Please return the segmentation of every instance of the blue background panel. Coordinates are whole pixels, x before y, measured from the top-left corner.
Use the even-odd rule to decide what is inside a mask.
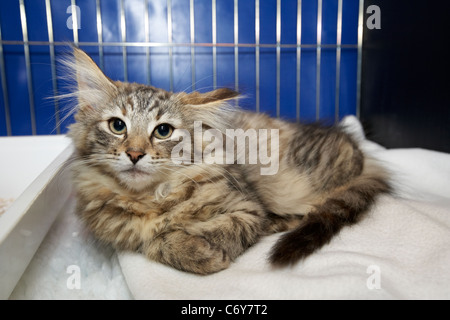
[[[278,101],[281,117],[294,120],[311,121],[320,120],[332,123],[335,118],[337,93],[339,104],[338,117],[356,113],[357,79],[357,35],[359,0],[343,0],[342,15],[342,44],[339,81],[339,92],[336,92],[336,72],[338,0],[260,0],[260,46],[256,46],[255,16],[255,0],[237,0],[238,49],[235,51],[235,0],[194,0],[194,57],[191,50],[190,0],[100,0],[101,24],[101,40],[97,28],[97,0],[76,0],[79,16],[78,42],[80,47],[87,52],[109,77],[115,80],[145,83],[168,90],[189,92],[195,89],[204,92],[214,89],[214,79],[218,87],[238,88],[244,97],[239,103],[245,109],[256,110],[258,100],[260,111],[276,117]],[[8,135],[5,105],[6,98],[10,109],[9,121],[12,135],[33,135],[32,122],[36,124],[36,134],[56,134],[59,124],[62,133],[67,132],[67,127],[74,119],[69,113],[71,105],[65,102],[55,105],[52,96],[67,92],[67,80],[57,78],[57,92],[53,90],[52,64],[56,64],[58,76],[65,76],[59,60],[70,51],[69,44],[74,42],[74,31],[69,21],[74,18],[70,0],[50,0],[54,41],[55,61],[52,62],[46,0],[24,0],[28,38],[30,68],[27,70],[26,53],[18,1],[0,1],[1,50],[4,67],[0,72],[6,76],[6,83],[2,83],[8,94],[7,98],[0,91],[0,136]],[[326,46],[320,48],[320,61],[317,62],[318,12],[320,2],[322,6],[321,43]],[[301,3],[301,35],[300,60],[297,56],[298,3]],[[216,62],[213,57],[213,2],[216,2]],[[125,19],[125,37],[128,44],[123,50],[121,21],[122,9]],[[279,1],[281,34],[277,40],[277,14]],[[145,31],[146,12],[148,12],[148,35]],[[296,82],[298,66],[300,71],[300,83]],[[172,18],[170,32],[168,17],[170,11]],[[280,78],[280,85],[277,89],[277,74]],[[319,91],[319,108],[317,109],[317,93]],[[277,57],[277,44],[281,54]],[[146,35],[151,43],[146,44]],[[259,79],[259,90],[255,87]],[[299,109],[300,120],[296,118]],[[56,123],[59,116],[61,123]]]

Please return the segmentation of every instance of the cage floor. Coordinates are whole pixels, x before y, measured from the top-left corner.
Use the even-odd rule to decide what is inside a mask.
[[[110,248],[103,247],[96,243],[90,234],[85,232],[80,222],[74,213],[74,200],[71,196],[41,244],[35,255],[10,297],[11,300],[24,299],[132,299],[124,278],[115,252]],[[79,270],[79,282],[76,278]]]
[[[69,196],[71,187],[67,180],[66,172],[60,168],[72,153],[72,147],[69,139],[64,136],[54,136],[29,136],[0,138],[0,149],[3,155],[0,160],[0,197],[2,201],[2,211],[7,208],[0,217],[0,284],[0,299],[8,298],[33,256],[57,215]]]
[[[63,149],[69,145],[70,141],[65,135],[54,135],[52,136],[32,136],[10,137],[4,137],[0,138],[0,149],[6,153],[1,159],[0,166],[0,198],[6,200],[13,199],[17,199],[20,195],[59,154]]]

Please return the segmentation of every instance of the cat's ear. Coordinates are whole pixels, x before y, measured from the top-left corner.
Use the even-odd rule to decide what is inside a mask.
[[[183,93],[183,94],[180,98],[180,100],[183,104],[197,106],[217,106],[223,104],[228,101],[233,99],[237,99],[239,97],[239,93],[230,89],[226,88],[221,88],[205,93],[201,93],[196,91],[188,94]]]
[[[115,97],[117,92],[117,87],[114,82],[107,77],[90,57],[83,51],[73,47],[73,59],[67,63],[72,70],[72,75],[75,79],[77,84],[77,94],[79,106],[81,108],[100,108],[101,105]]]
[[[230,89],[222,88],[206,93],[193,92],[189,94],[183,93],[179,94],[179,100],[189,108],[189,115],[196,121],[200,121],[204,124],[212,128],[217,129],[223,132],[232,125],[234,112],[237,108],[236,104],[229,102],[232,100],[239,98],[239,93]]]

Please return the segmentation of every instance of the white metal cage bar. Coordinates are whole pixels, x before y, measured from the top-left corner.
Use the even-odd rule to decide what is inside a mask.
[[[360,115],[360,109],[361,101],[360,103],[361,95],[361,80],[362,58],[362,48],[363,36],[364,4],[364,0],[359,0],[359,4],[358,27],[358,40],[357,46],[358,50],[357,59],[357,94],[356,101],[357,105],[356,110],[356,115],[359,119]]]
[[[281,109],[280,105],[281,75],[281,0],[277,0],[276,7],[276,116],[280,118]]]
[[[301,77],[300,79],[301,73],[301,56],[302,22],[302,16],[301,11],[302,5],[302,1],[298,0],[297,5],[297,18],[296,25],[297,23],[296,38],[296,46],[297,44],[296,53],[296,120],[299,121],[300,119],[300,85]]]
[[[103,71],[104,69],[104,62],[103,43],[103,38],[102,21],[101,8],[100,4],[100,0],[96,0],[96,17],[98,46],[99,52],[100,67]]]
[[[336,53],[336,78],[335,83],[336,81],[335,94],[335,122],[339,122],[339,114],[340,94],[339,96],[340,88],[341,60],[342,28],[342,9],[343,11],[342,4],[342,0],[338,0],[338,4],[337,27],[337,33],[336,46],[337,44]]]
[[[36,135],[37,131],[36,130],[36,119],[35,112],[34,93],[33,88],[32,75],[29,46],[27,22],[25,5],[23,0],[19,0],[20,12],[22,31],[24,52],[26,68],[27,80],[28,91],[30,111],[31,130],[33,135]]]
[[[217,89],[217,15],[216,0],[212,0],[212,49],[213,69],[213,89]]]
[[[320,96],[321,76],[321,54],[322,46],[321,48],[322,38],[322,0],[318,0],[317,19],[317,38],[316,61],[316,120],[319,120],[320,116]]]
[[[238,13],[238,0],[234,0],[234,9],[233,7],[234,15],[234,67],[234,71],[235,75],[234,80],[235,90],[238,91],[239,87],[239,49],[238,45],[239,41],[239,34]],[[236,103],[237,105],[237,100]]]
[[[115,47],[119,46],[130,47],[185,47],[209,47],[216,48],[223,47],[233,48],[236,46],[239,48],[256,48],[257,46],[255,43],[240,43],[236,45],[233,43],[197,43],[192,44],[188,42],[179,42],[175,43],[163,42],[130,42],[112,41],[110,42],[103,42],[100,46],[107,47]],[[319,47],[315,44],[281,44],[278,46],[282,49],[292,49],[296,48],[305,49],[303,48],[315,49]],[[52,43],[48,41],[31,41],[33,40],[27,42],[29,46],[48,46]],[[2,45],[24,45],[24,41],[10,40],[2,40]],[[99,42],[85,41],[79,41],[77,46],[99,46]],[[259,43],[258,48],[271,48],[276,49],[278,44],[269,44]],[[321,49],[336,49],[338,45],[334,44],[320,44]],[[343,44],[339,47],[343,48],[354,49],[358,48],[358,44]],[[54,41],[52,45],[59,46],[68,46],[68,41]]]
[[[255,102],[256,104],[255,109],[256,107],[256,112],[260,112],[260,0],[255,0],[255,82],[256,98]]]
[[[121,37],[121,41],[126,44],[126,20],[125,15],[124,0],[120,0],[120,23]],[[125,82],[128,82],[128,66],[127,49],[126,47],[122,47],[123,66],[124,70],[124,78]]]
[[[167,21],[168,43],[171,44],[173,43],[172,28],[172,2],[171,0],[167,0]],[[174,86],[173,81],[173,46],[169,46],[168,48],[169,52],[169,75],[170,87],[170,91],[173,91]]]
[[[5,122],[7,135],[10,136],[12,135],[10,116],[9,99],[8,95],[8,91],[6,75],[4,58],[3,45],[2,37],[1,22],[0,25],[0,63],[1,77],[1,81],[3,97],[5,112]]]
[[[145,40],[147,43],[150,42],[150,37],[149,16],[149,11],[148,7],[149,5],[148,0],[145,0],[144,5],[145,3],[144,18],[144,26]],[[151,74],[150,53],[150,47],[145,47],[146,58],[146,62],[147,68],[146,67],[147,79],[147,84],[150,85],[151,83]]]
[[[190,19],[190,38],[191,50],[190,55],[191,53],[191,88],[194,92],[195,90],[196,83],[195,70],[195,46],[192,45],[195,43],[195,18],[194,11],[195,13],[194,4],[194,0],[190,0],[189,8],[190,14],[189,13]]]
[[[54,43],[53,26],[53,22],[51,12],[51,7],[50,0],[45,0],[47,24],[48,36],[50,44],[49,46],[50,54],[51,71],[52,77],[52,85],[53,93],[56,97],[58,94],[57,78],[56,67],[55,50]],[[55,112],[54,112],[56,127],[56,133],[59,134],[61,133],[60,127],[59,104],[58,100],[54,98],[54,104]]]

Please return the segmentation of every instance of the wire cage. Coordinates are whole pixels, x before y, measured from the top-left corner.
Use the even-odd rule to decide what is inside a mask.
[[[59,78],[61,68],[57,60],[68,51],[68,42],[86,51],[109,77],[115,80],[144,83],[172,91],[207,91],[220,87],[231,87],[246,96],[240,103],[243,108],[267,113],[273,116],[304,121],[336,122],[349,113],[358,115],[360,97],[363,0],[141,0],[17,0],[0,2],[0,68],[2,89],[0,93],[0,135],[36,135],[65,133],[72,118],[65,119],[64,103],[47,99],[62,92],[63,86]]]

